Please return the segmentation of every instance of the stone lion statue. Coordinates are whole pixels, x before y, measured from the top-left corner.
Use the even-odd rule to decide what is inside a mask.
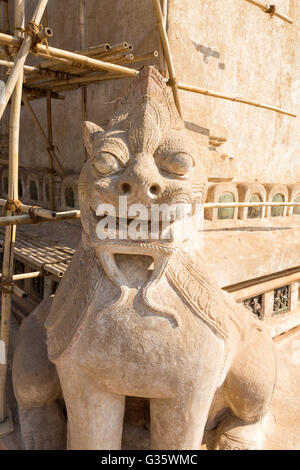
[[[119,239],[118,232],[129,222],[117,215],[111,221],[116,228],[117,237],[98,238],[97,227],[103,216],[98,210],[99,204],[113,205],[118,215],[120,196],[126,196],[128,205],[141,204],[148,210],[155,204],[194,206],[205,201],[207,179],[196,149],[178,114],[165,80],[154,67],[145,67],[131,83],[127,94],[119,104],[106,130],[88,122],[84,125],[84,138],[90,158],[83,167],[79,182],[79,197],[83,230],[82,240],[54,297],[44,300],[22,324],[14,357],[13,380],[24,443],[27,449],[56,449],[65,448],[66,421],[68,449],[121,449],[125,402],[125,397],[140,397],[150,401],[150,449],[200,449],[205,430],[213,431],[212,449],[259,449],[263,447],[264,420],[269,408],[275,384],[276,368],[272,341],[262,322],[218,286],[207,270],[200,239],[199,215],[190,212],[190,232],[180,231],[166,239],[153,238]]]

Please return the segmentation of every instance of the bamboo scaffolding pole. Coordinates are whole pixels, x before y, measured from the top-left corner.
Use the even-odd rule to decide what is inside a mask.
[[[58,72],[45,69],[39,69],[39,67],[34,67],[24,65],[24,71],[31,74],[29,79],[25,78],[25,82],[28,86],[29,85],[38,81],[42,79],[42,78],[46,79],[48,78],[59,79],[68,74],[64,73]],[[5,60],[0,59],[0,66],[3,66],[9,69],[13,68],[14,64],[14,62],[12,62]]]
[[[123,75],[112,74],[102,73],[91,75],[71,78],[59,81],[46,82],[43,85],[46,89],[51,86],[52,91],[56,90],[59,91],[64,91],[66,86],[67,88],[66,90],[70,89],[74,89],[75,87],[68,88],[71,84],[78,85],[83,85],[89,83],[96,83],[99,81],[114,79],[118,79],[123,78]],[[134,63],[154,59],[158,57],[158,51],[154,51],[149,53],[130,59],[130,63]],[[125,56],[128,57],[128,55]]]
[[[65,59],[70,61],[77,65],[77,64],[81,64],[87,67],[89,66],[96,69],[100,71],[105,70],[109,72],[121,73],[125,77],[135,77],[138,73],[138,71],[128,68],[107,62],[102,61],[91,57],[85,56],[68,51],[56,48],[49,46],[47,47],[42,44],[37,44],[36,46],[35,55],[39,56],[42,55],[49,57],[49,61],[52,58]],[[0,33],[0,45],[4,45],[9,46],[18,47],[19,43],[16,37]]]
[[[1,58],[0,62],[0,66],[4,66],[9,69],[9,68],[13,68],[15,64],[13,63],[15,62],[8,61],[3,59],[3,61]],[[39,70],[37,67],[26,66],[25,64],[24,69],[25,70],[23,71],[32,73],[37,72],[38,74]]]
[[[99,70],[104,70],[124,76],[129,76],[133,77],[139,74],[138,70],[131,69],[123,66],[102,61],[83,56],[70,52],[50,47],[47,49],[45,45],[37,44],[37,56],[41,52],[46,53],[47,50],[49,51],[49,56],[64,58],[69,59],[75,62],[90,66]],[[236,102],[250,105],[261,108],[270,110],[293,117],[297,116],[293,113],[283,109],[266,104],[251,101],[243,98],[235,97],[197,87],[181,83],[177,83],[176,88],[209,96]],[[0,44],[16,46],[18,43],[16,38],[12,36],[6,35],[0,33]],[[171,76],[171,83],[169,80],[167,85],[172,86],[173,93],[174,91],[174,84]],[[157,2],[157,0],[152,1]]]
[[[67,259],[66,260],[66,255],[62,253],[48,245],[42,245],[38,243],[35,243],[24,238],[20,240],[21,243],[31,249],[34,250],[35,255],[40,256],[49,262],[64,263],[67,261],[70,261],[71,257],[69,255]]]
[[[52,220],[51,219],[55,218],[57,213],[55,211],[46,209],[39,207],[23,204],[21,202],[20,206],[20,210],[22,213],[29,214],[34,212],[34,214],[38,217],[42,217],[48,219]],[[0,197],[0,206],[4,206],[7,202],[8,201]]]
[[[39,64],[39,69],[49,69],[53,68],[58,72],[61,67],[64,71],[68,66],[70,69],[74,66],[71,60],[64,59],[49,59],[49,57],[46,53],[44,54],[40,54],[40,57],[44,57],[47,59]],[[106,43],[101,45],[92,47],[88,49],[79,50],[74,52],[83,56],[98,57],[100,58],[110,51],[111,49],[114,50],[110,44]]]
[[[25,298],[27,297],[27,293],[19,287],[16,285],[14,285],[12,291],[12,293],[20,298]]]
[[[252,101],[243,98],[227,95],[222,93],[209,90],[193,86],[178,82],[178,88],[182,90],[196,93],[217,98],[249,105],[277,112],[281,114],[287,115],[293,117],[297,117],[297,115],[289,111],[270,105]]]
[[[168,0],[163,0],[162,6],[162,10],[164,21],[164,26],[167,31],[167,24],[168,8]]]
[[[3,255],[2,276],[2,282],[5,278],[5,289],[2,289],[1,302],[1,321],[0,340],[5,344],[6,359],[5,364],[0,366],[0,423],[2,423],[7,419],[6,398],[6,384],[7,372],[8,352],[10,335],[12,288],[12,282],[14,259],[14,249],[16,234],[16,226],[6,226],[5,235],[5,239]],[[23,64],[16,75],[14,85],[11,89],[12,97],[10,115],[9,154],[8,196],[9,199],[18,199],[18,176],[19,154],[19,134],[22,93],[23,79]],[[25,20],[25,0],[15,0],[14,4],[15,10],[15,32],[18,34],[17,28],[24,28]],[[9,78],[5,89],[9,91]],[[18,55],[16,62],[20,60]],[[10,211],[7,216],[11,215]],[[21,49],[19,54],[21,56]]]
[[[62,167],[55,152],[54,148],[49,141],[44,131],[41,126],[41,125],[30,104],[25,94],[23,94],[23,101],[37,129],[38,129],[43,140],[47,150],[54,162],[55,160],[57,167],[57,168],[62,178],[64,178],[64,172]]]
[[[54,211],[55,207],[54,206],[54,167],[53,154],[51,154],[48,150],[48,162],[49,184],[49,193],[50,207],[51,211]],[[49,147],[53,148],[53,137],[52,114],[52,108],[51,91],[47,91],[47,116],[48,136],[48,140],[50,145]]]
[[[61,264],[63,263],[54,263],[45,261],[45,258],[41,259],[32,254],[33,253],[28,250],[23,249],[25,248],[20,247],[18,250],[16,247],[16,252],[18,257],[26,263],[30,262],[33,266],[37,266],[38,269],[40,269],[42,265],[43,270],[48,272],[58,277],[62,277],[67,268],[67,264],[63,265]]]
[[[57,212],[55,217],[50,219],[51,218],[44,218],[40,216],[34,218],[29,215],[10,216],[0,217],[0,226],[13,225],[22,225],[35,224],[43,222],[54,222],[64,220],[80,219],[80,211],[72,211],[68,212]]]
[[[17,224],[15,225],[33,224],[45,222],[55,222],[61,220],[80,219],[80,210],[74,210],[70,211],[56,212],[54,217],[51,218],[47,217],[47,218],[40,216],[33,218],[29,215],[9,216],[4,217],[0,217],[0,226],[10,225]],[[300,207],[300,202],[248,202],[246,203],[206,203],[202,206],[207,209],[217,208],[234,207],[275,207],[279,206],[280,207],[284,206],[291,207]]]
[[[56,253],[52,253],[49,257],[48,250],[38,245],[30,243],[29,241],[23,238],[18,239],[15,246],[16,255],[23,260],[25,257],[25,262],[29,260],[39,267],[40,272],[42,273],[41,266],[44,270],[44,265],[47,265],[47,269],[55,275],[60,275],[66,270],[71,259],[70,253],[66,256],[59,255]],[[19,273],[17,276],[22,276],[24,275]],[[48,268],[51,264],[52,268]],[[22,279],[21,277],[18,278]]]
[[[169,78],[169,83],[172,88],[173,95],[176,106],[179,114],[182,119],[182,115],[179,98],[176,78],[174,65],[169,43],[164,23],[164,19],[161,7],[160,0],[153,0],[153,4],[157,18],[157,22],[159,30],[164,52],[168,68],[169,74],[170,80]]]
[[[93,72],[98,70],[89,65],[81,64],[76,63],[76,62],[61,58],[54,61],[49,61],[49,58],[48,54],[38,54],[42,57],[48,59],[48,61],[43,62],[38,66],[43,69],[44,67],[53,71],[65,73],[71,75],[78,75]],[[90,57],[94,59],[100,59],[104,62],[118,63],[117,58],[118,56],[123,57],[125,53],[132,50],[132,46],[125,42],[118,45],[114,46],[108,51],[101,53],[96,54],[93,50],[85,50],[82,52],[79,51],[80,54]],[[99,50],[100,46],[96,48]]]
[[[61,92],[71,90],[79,86],[81,86],[88,83],[97,83],[97,82],[109,80],[114,79],[121,79],[125,77],[123,75],[115,74],[105,74],[101,73],[101,74],[90,75],[86,77],[78,77],[71,79],[66,82],[65,82],[60,85],[55,84],[55,86],[53,86],[52,91],[57,91]]]
[[[33,272],[26,273],[14,274],[12,277],[13,280],[16,281],[21,280],[34,278],[39,277],[42,273],[42,271],[35,271]],[[0,276],[0,280],[2,276],[2,274],[1,273]]]
[[[49,255],[49,251],[45,254],[44,250],[40,247],[36,245],[32,245],[31,243],[26,240],[22,239],[22,250],[30,255],[32,254],[44,264],[46,264],[57,265],[61,263],[65,264],[66,268],[67,268],[67,263],[66,265],[65,263],[66,259],[65,257],[59,256],[53,253]],[[67,261],[70,261],[69,257]]]
[[[29,101],[37,99],[45,98],[47,95],[47,91],[45,90],[41,90],[37,88],[30,88],[23,84],[23,91],[25,91],[28,95],[27,97]],[[61,95],[58,94],[52,91],[51,92],[51,96],[53,99],[64,100],[65,100],[65,96]]]
[[[97,53],[95,53],[95,49],[91,48],[86,52],[89,52],[85,55],[91,55],[89,56],[97,58],[101,59],[115,56],[116,55],[121,53],[130,52],[133,50],[133,46],[127,42],[125,41],[114,45],[112,45],[109,50],[103,52]]]
[[[50,81],[49,78],[41,76],[37,76],[32,79],[25,81],[30,90],[31,85],[41,90],[50,90],[54,87],[65,85],[72,83],[75,79],[75,83],[80,82],[84,83],[85,78],[96,71],[95,69],[86,69],[75,75],[74,74],[57,72],[65,76],[59,77],[51,77]],[[121,65],[126,64],[130,64],[141,61],[142,59],[135,60],[133,54],[122,54],[111,61],[111,63],[115,63]],[[102,72],[99,76],[107,74],[107,72]],[[148,58],[153,58],[149,53]]]
[[[26,58],[29,52],[32,45],[33,39],[29,34],[26,34],[16,58],[14,67],[6,83],[3,99],[4,103],[0,103],[0,120],[8,103],[9,101],[17,82],[20,75],[22,73]],[[32,18],[32,22],[36,24],[40,24],[41,19],[47,4],[49,0],[39,0],[39,1],[34,14]]]
[[[275,16],[279,18],[284,21],[288,22],[289,24],[293,24],[293,20],[287,16],[284,15],[278,12],[275,5],[268,5],[261,2],[257,0],[245,0],[249,3],[258,7],[264,12],[270,14],[271,18],[273,16]],[[274,6],[276,8],[271,8]]]
[[[158,51],[154,51],[152,52],[146,53],[140,56],[136,56],[131,62],[131,63],[135,63],[140,62],[157,58],[159,54],[158,55]]]
[[[76,76],[70,73],[49,71],[49,72],[44,74],[42,73],[32,75],[29,79],[26,79],[26,85],[29,86],[33,84],[40,89],[46,89],[54,87],[68,84],[75,80],[75,83],[83,83],[86,78],[88,74],[92,72],[91,70],[86,70],[80,73],[80,76]],[[117,63],[121,65],[129,63],[130,64],[156,59],[158,56],[158,51],[153,51],[137,57],[131,54],[121,54],[113,59],[114,58],[109,59],[113,61],[110,63]],[[104,72],[98,76],[103,76],[108,72]],[[46,72],[47,69],[42,69]],[[66,77],[63,75],[69,75]],[[1,66],[1,60],[0,63]]]
[[[79,5],[79,12],[80,34],[80,49],[84,50],[86,46],[86,41],[85,18],[85,0],[80,0]],[[82,125],[87,119],[87,89],[85,85],[81,90],[81,115]],[[88,159],[88,155],[83,141],[82,144],[82,148],[83,162],[86,162]]]

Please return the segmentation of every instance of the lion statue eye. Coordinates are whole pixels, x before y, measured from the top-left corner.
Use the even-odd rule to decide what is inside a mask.
[[[168,155],[160,159],[159,164],[162,171],[170,175],[174,175],[176,177],[183,177],[189,173],[194,166],[193,158],[189,155],[184,153],[180,153],[173,155]]]
[[[120,167],[120,163],[118,159],[111,153],[107,152],[101,152],[95,156],[94,157],[92,162],[94,167],[96,171],[102,175],[108,175],[112,173],[115,173]]]

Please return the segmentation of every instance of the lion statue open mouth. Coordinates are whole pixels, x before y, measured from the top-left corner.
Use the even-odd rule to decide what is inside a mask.
[[[151,449],[200,449],[204,429],[215,429],[215,449],[255,449],[263,447],[263,428],[274,390],[276,367],[272,341],[263,324],[229,295],[220,289],[208,272],[202,246],[202,232],[203,214],[199,210],[205,201],[207,178],[195,147],[178,114],[164,79],[154,67],[145,67],[132,82],[127,94],[118,105],[106,130],[88,121],[84,127],[84,138],[90,158],[83,167],[79,182],[79,197],[83,230],[82,240],[54,297],[46,300],[23,322],[14,359],[14,389],[18,401],[23,438],[27,448],[63,448],[65,440],[65,421],[57,399],[63,399],[67,408],[68,444],[69,449],[121,449],[125,397],[141,397],[150,400],[151,424]],[[169,218],[166,228],[158,210],[156,229],[152,230],[152,219],[156,208],[169,207],[177,216]],[[188,221],[188,230],[177,230],[184,218]]]

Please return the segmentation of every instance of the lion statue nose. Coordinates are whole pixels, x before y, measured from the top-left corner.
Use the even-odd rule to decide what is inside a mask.
[[[137,182],[131,181],[122,181],[119,185],[119,194],[123,196],[135,196],[138,202],[139,198],[143,199],[146,196],[151,199],[155,199],[159,197],[162,193],[162,189],[160,185],[156,183],[149,183],[141,185],[138,185]]]

